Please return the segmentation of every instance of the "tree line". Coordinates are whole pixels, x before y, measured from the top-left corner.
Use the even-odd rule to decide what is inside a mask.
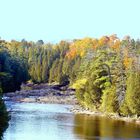
[[[121,40],[115,34],[110,36],[104,36],[98,39],[91,38],[77,39],[70,41],[61,41],[60,43],[54,44],[49,43],[45,44],[42,40],[35,42],[29,42],[24,39],[20,41],[13,40],[9,42],[4,40],[0,40],[0,89],[1,93],[4,92],[19,90],[21,83],[31,81],[34,83],[55,83],[63,85],[68,85],[71,87],[76,89],[76,95],[78,100],[81,105],[92,110],[99,110],[103,112],[118,113],[124,116],[133,115],[140,115],[140,98],[139,94],[140,90],[140,49],[140,41],[132,39],[128,36]]]

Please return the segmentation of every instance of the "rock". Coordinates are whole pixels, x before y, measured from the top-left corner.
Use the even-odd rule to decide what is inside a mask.
[[[8,93],[4,94],[7,96],[5,97],[11,98],[9,99],[13,101],[26,102],[37,102],[48,103],[52,103],[69,104],[77,104],[78,101],[77,100],[75,96],[74,91],[70,90],[65,90],[67,91],[63,90],[65,91],[58,90],[59,85],[55,86],[57,85],[49,85],[51,86],[44,84],[40,84],[42,85],[34,85],[34,89],[30,90],[24,90]]]

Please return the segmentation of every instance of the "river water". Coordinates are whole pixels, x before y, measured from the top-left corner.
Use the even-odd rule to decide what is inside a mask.
[[[68,110],[73,106],[69,105],[51,104],[28,103],[17,103],[7,102],[7,108],[12,111],[11,112],[11,120],[10,120],[8,129],[4,132],[3,140],[140,140],[140,126],[137,125],[133,123],[128,123],[121,121],[117,121],[103,117],[92,116],[86,115],[75,115]]]

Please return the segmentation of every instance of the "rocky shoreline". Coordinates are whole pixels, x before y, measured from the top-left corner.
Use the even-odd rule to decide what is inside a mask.
[[[111,119],[123,121],[130,123],[132,123],[132,122],[137,124],[140,125],[140,117],[132,116],[134,117],[124,117],[114,113],[104,113],[97,111],[92,111],[84,108],[79,105],[74,105],[73,108],[72,107],[70,111],[74,113],[75,114],[84,114],[88,115],[95,116],[107,117]]]
[[[38,86],[32,87],[32,89],[26,90],[22,90],[14,92],[5,93],[3,99],[6,101],[23,102],[34,103],[32,102],[43,103],[52,103],[65,104],[69,104],[74,105],[78,103],[74,93],[74,90],[62,87],[60,88],[61,87],[54,85],[56,86],[43,85],[43,88],[40,88],[39,85],[37,89],[36,87]]]
[[[72,89],[68,89],[70,88],[48,85],[43,85],[43,87],[37,86],[31,88],[33,89],[26,90],[22,90],[14,92],[7,93],[3,94],[6,95],[2,98],[6,101],[22,102],[31,103],[46,103],[63,104],[68,104],[73,105],[73,108],[70,109],[71,112],[75,114],[84,114],[96,116],[102,116],[117,120],[119,120],[127,122],[134,122],[139,125],[140,125],[140,116],[138,119],[136,116],[132,117],[124,117],[117,115],[119,114],[108,113],[104,113],[97,111],[91,111],[82,107],[79,105],[75,95],[75,91]]]

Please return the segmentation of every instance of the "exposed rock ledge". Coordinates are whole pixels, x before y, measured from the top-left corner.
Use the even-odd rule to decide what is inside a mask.
[[[61,88],[55,85],[56,86],[51,86],[47,85],[42,88],[44,89],[40,89],[40,87],[34,89],[34,88],[30,90],[22,90],[14,92],[5,93],[3,98],[5,99],[3,100],[7,100],[21,102],[32,102],[47,103],[51,103],[68,104],[73,104],[71,105],[77,104],[77,100],[75,96],[74,91],[73,89],[70,89],[62,87]]]

